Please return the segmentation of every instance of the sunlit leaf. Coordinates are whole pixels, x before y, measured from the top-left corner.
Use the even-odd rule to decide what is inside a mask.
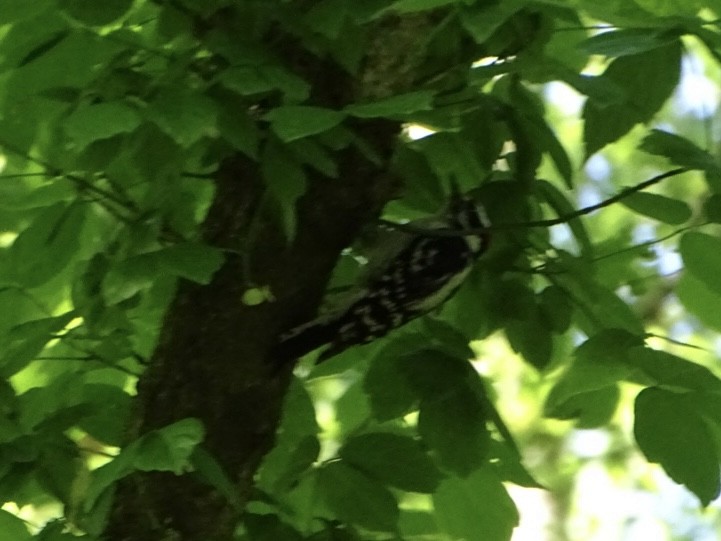
[[[204,439],[204,429],[202,424],[198,419],[188,418],[149,433],[142,437],[138,442],[133,463],[135,468],[145,471],[170,471],[180,474],[189,467],[189,460],[194,448]]]
[[[69,312],[60,316],[34,320],[26,322],[11,328],[5,337],[0,342],[2,346],[2,353],[0,353],[0,372],[4,377],[8,377],[24,367],[40,353],[49,341],[53,339],[55,334],[62,330],[75,316],[74,312]]]
[[[721,306],[721,292],[715,289],[710,289],[704,282],[689,272],[684,272],[681,277],[675,289],[675,293],[685,308],[696,317],[704,324],[718,331],[721,331],[721,312],[718,307]]]
[[[443,481],[433,497],[435,515],[440,529],[454,539],[482,539],[486,541],[507,541],[519,520],[518,511],[502,483],[490,469],[483,468],[473,472],[465,479],[452,477]],[[493,506],[488,504],[494,502]]]
[[[65,268],[79,249],[82,229],[85,221],[87,207],[79,204],[68,205],[57,203],[36,216],[30,225],[16,238],[9,251],[8,273],[11,279],[27,287],[36,287],[50,280]]]
[[[688,232],[682,236],[679,247],[686,269],[712,291],[721,296],[721,282],[719,278],[719,269],[721,269],[721,239],[704,233],[696,232]]]

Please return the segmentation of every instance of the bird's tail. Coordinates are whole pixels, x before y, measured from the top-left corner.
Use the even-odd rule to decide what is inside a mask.
[[[337,332],[337,321],[330,319],[323,319],[319,318],[298,326],[280,335],[278,342],[271,351],[271,357],[275,362],[283,364],[287,362],[291,362],[328,343],[332,342]]]

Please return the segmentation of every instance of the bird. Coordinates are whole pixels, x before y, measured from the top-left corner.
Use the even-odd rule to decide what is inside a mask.
[[[370,256],[363,276],[346,300],[337,307],[311,320],[296,326],[280,334],[271,354],[277,362],[288,362],[299,358],[321,347],[326,346],[315,362],[320,363],[355,345],[366,344],[382,337],[412,320],[438,308],[456,292],[472,269],[478,257],[488,249],[490,241],[489,221],[483,205],[461,192],[453,182],[448,202],[438,215],[423,218],[394,227]]]

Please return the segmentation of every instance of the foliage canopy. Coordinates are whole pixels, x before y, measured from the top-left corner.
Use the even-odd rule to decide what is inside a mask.
[[[523,448],[506,425],[493,379],[479,375],[485,341],[500,337],[548,382],[543,414],[587,428],[604,426],[614,417],[628,381],[636,386],[633,434],[642,453],[707,506],[721,491],[721,379],[687,350],[652,341],[663,324],[663,308],[673,293],[706,331],[721,331],[721,229],[721,164],[692,133],[654,123],[676,90],[691,50],[721,62],[719,2],[488,0],[105,0],[4,0],[0,5],[0,229],[0,502],[46,508],[53,520],[32,530],[9,511],[0,511],[0,540],[129,539],[248,540],[509,539],[519,517],[506,485],[541,486],[522,463]],[[437,314],[431,314],[368,346],[354,348],[321,365],[276,366],[267,354],[279,332],[316,314],[326,291],[352,285],[380,218],[399,222],[436,212],[452,178],[485,204],[493,224],[493,245],[455,297]],[[589,185],[580,165],[603,154],[613,163],[623,151],[625,164],[600,182],[608,197],[595,206],[579,204]],[[560,130],[548,83],[562,83],[583,96],[582,127]],[[654,247],[678,248],[685,271],[668,277],[652,264]],[[638,224],[653,224],[654,238],[640,242],[632,234]],[[334,422],[317,423],[331,405]]]

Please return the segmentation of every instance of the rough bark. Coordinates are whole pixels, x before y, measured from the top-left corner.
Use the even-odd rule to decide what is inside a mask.
[[[293,369],[290,365],[278,368],[266,354],[280,328],[314,314],[341,250],[350,244],[365,224],[374,219],[398,187],[387,169],[400,127],[397,122],[365,121],[348,126],[378,153],[381,162],[373,163],[354,146],[339,154],[340,179],[331,179],[310,175],[308,191],[297,203],[297,236],[288,247],[271,212],[260,212],[264,191],[258,164],[240,155],[225,161],[217,172],[215,196],[202,230],[207,243],[239,252],[230,255],[207,287],[182,281],[167,313],[151,365],[139,381],[135,412],[130,433],[135,437],[189,416],[201,419],[207,432],[203,447],[214,456],[237,486],[243,505],[249,497],[255,473],[264,455],[270,450]],[[231,540],[238,510],[216,491],[190,474],[179,476],[168,473],[135,473],[119,483],[105,536],[111,541],[216,540]],[[407,54],[411,42],[426,30],[421,23],[396,20],[381,22],[369,49],[363,77],[352,79],[325,60],[314,58],[288,46],[287,61],[314,84],[314,104],[335,108],[358,96],[382,96],[409,89],[412,69],[397,55]],[[240,301],[250,281],[269,285],[276,300],[250,307]]]

